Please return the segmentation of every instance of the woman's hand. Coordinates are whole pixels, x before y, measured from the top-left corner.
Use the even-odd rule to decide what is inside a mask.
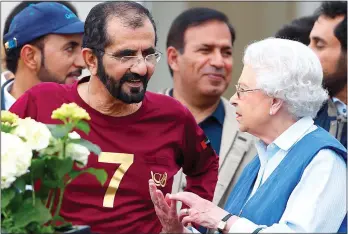
[[[180,192],[176,194],[172,194],[168,196],[171,201],[180,201],[189,207],[188,209],[182,209],[179,214],[180,221],[182,218],[182,223],[185,227],[189,223],[195,223],[204,227],[213,229],[217,229],[219,223],[228,213],[228,212],[220,208],[211,202],[202,198],[195,194],[188,192]]]
[[[187,232],[187,231],[181,223],[178,216],[176,209],[176,201],[174,200],[169,200],[168,195],[168,193],[165,198],[160,190],[158,190],[153,180],[149,180],[149,187],[151,199],[154,205],[156,213],[163,227],[162,232],[173,233],[182,233]]]

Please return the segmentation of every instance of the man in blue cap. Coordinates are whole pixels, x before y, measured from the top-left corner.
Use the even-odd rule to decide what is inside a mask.
[[[42,3],[32,4],[24,9],[13,18],[9,30],[4,36],[3,42],[6,54],[6,65],[8,70],[15,74],[15,78],[8,81],[2,86],[1,95],[1,110],[8,110],[15,101],[26,91],[41,82],[73,83],[81,74],[82,70],[85,66],[81,53],[82,36],[84,31],[84,23],[66,6],[56,2],[40,2]]]

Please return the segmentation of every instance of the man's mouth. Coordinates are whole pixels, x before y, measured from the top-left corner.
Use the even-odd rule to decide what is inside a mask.
[[[126,84],[132,87],[140,87],[144,84],[143,83],[140,79],[132,79],[127,81],[124,83],[128,83]]]
[[[78,78],[80,75],[81,77],[82,71],[75,71],[70,73],[66,76],[69,78],[79,79]]]

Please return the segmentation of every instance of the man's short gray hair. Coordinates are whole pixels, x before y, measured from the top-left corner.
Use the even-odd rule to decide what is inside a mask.
[[[285,39],[273,38],[268,38],[254,43],[248,46],[245,51],[243,61],[244,65],[250,66],[256,74],[256,81],[257,87],[271,97],[282,99],[285,103],[289,113],[298,118],[306,116],[314,118],[321,107],[324,101],[328,99],[327,91],[322,87],[323,71],[319,59],[313,51],[302,43]]]

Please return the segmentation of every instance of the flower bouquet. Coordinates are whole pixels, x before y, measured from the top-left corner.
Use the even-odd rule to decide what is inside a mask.
[[[91,119],[88,113],[74,103],[64,104],[58,109],[53,111],[51,118],[62,122],[62,124],[48,125],[38,122],[30,118],[21,119],[16,115],[8,111],[1,111],[1,231],[9,233],[53,233],[60,229],[73,229],[72,225],[64,220],[59,214],[65,188],[73,179],[83,173],[90,173],[96,176],[102,187],[108,177],[103,169],[85,168],[91,151],[97,156],[101,152],[99,147],[82,138],[73,130],[79,130],[87,134],[91,131],[87,121]]]

